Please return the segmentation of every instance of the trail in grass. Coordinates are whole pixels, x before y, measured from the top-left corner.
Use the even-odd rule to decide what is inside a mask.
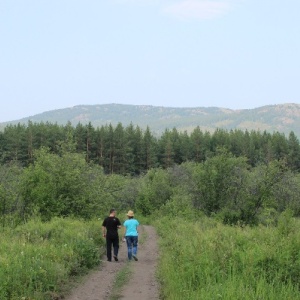
[[[119,253],[119,262],[107,262],[105,258],[97,270],[94,271],[86,277],[82,283],[72,291],[70,295],[66,297],[66,300],[107,300],[111,299],[136,300],[140,299],[147,300],[159,299],[159,286],[155,275],[158,257],[158,253],[157,236],[155,230],[152,226],[148,226],[142,225],[140,229],[140,241],[138,251],[138,261],[127,262],[127,248],[125,243],[122,242]],[[126,274],[123,279],[127,282],[123,286],[116,288],[116,277],[118,279],[121,271]]]

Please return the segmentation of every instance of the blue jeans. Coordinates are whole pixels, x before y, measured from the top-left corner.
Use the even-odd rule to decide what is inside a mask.
[[[138,236],[126,236],[126,240],[128,252],[128,259],[130,260],[132,259],[132,255],[137,255]]]

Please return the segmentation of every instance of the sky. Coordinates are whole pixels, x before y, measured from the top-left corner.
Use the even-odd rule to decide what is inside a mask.
[[[300,0],[87,0],[0,0],[0,122],[16,120],[47,111],[79,105],[107,104],[111,103],[173,107],[221,107],[233,109],[249,109],[266,105],[289,103],[300,103]]]

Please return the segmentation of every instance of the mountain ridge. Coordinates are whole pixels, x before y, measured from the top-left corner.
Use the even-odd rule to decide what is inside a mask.
[[[146,105],[135,105],[110,103],[112,104],[78,105],[71,107],[47,111],[42,113],[17,120],[0,123],[1,129],[10,124],[26,124],[30,121],[36,123],[43,122],[56,123],[63,126],[69,122],[75,127],[78,123],[87,124],[90,122],[94,127],[111,124],[114,125],[121,123],[125,126],[131,123],[144,129],[148,126],[153,131],[159,134],[166,129],[171,129],[175,127],[181,131],[191,132],[196,126],[200,126],[201,130],[213,131],[219,128],[229,130],[233,129],[266,131],[271,132],[277,131],[288,135],[292,130],[300,138],[300,104],[290,103],[263,106],[251,109],[233,109],[218,107],[170,107]]]

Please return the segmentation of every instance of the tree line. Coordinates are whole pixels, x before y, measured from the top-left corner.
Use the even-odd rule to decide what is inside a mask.
[[[275,222],[278,215],[287,209],[291,210],[295,216],[300,216],[300,153],[299,142],[293,131],[287,137],[277,132],[272,134],[265,132],[236,130],[232,131],[218,130],[213,133],[203,132],[198,126],[189,134],[175,129],[167,130],[159,137],[154,136],[148,127],[145,131],[132,125],[124,127],[119,123],[115,128],[111,125],[95,128],[90,124],[73,127],[69,124],[61,127],[55,124],[41,123],[37,124],[29,123],[28,126],[20,125],[8,125],[0,135],[1,162],[0,167],[0,221],[3,225],[27,221],[34,215],[38,215],[44,220],[49,220],[54,217],[72,216],[85,219],[96,217],[108,211],[110,207],[115,207],[119,210],[134,209],[145,215],[160,214],[175,216],[179,213],[189,215],[195,211],[210,216],[216,216],[228,224],[251,224]]]
[[[50,220],[54,217],[73,217],[85,219],[95,218],[107,213],[110,208],[114,207],[121,211],[125,211],[131,208],[146,216],[150,214],[175,217],[179,215],[189,217],[203,214],[220,218],[225,224],[274,224],[281,213],[286,210],[290,210],[294,216],[300,216],[300,176],[287,167],[286,161],[275,161],[253,167],[249,164],[246,157],[235,157],[225,149],[219,149],[217,154],[203,162],[187,162],[164,169],[160,168],[153,168],[143,175],[135,176],[126,176],[115,174],[104,175],[103,168],[92,162],[87,163],[84,154],[75,153],[74,144],[61,145],[59,154],[50,153],[49,149],[43,148],[36,151],[34,155],[34,162],[27,167],[23,167],[14,162],[0,166],[0,221],[3,226],[17,224],[30,220],[34,216],[39,216],[44,221]]]
[[[155,136],[148,127],[144,130],[132,124],[125,127],[120,123],[116,126],[108,125],[95,128],[91,123],[85,125],[79,124],[75,127],[70,124],[60,125],[49,123],[36,123],[28,122],[27,126],[20,124],[6,126],[0,134],[0,163],[4,164],[13,161],[18,162],[23,166],[29,166],[34,160],[34,152],[42,147],[49,149],[50,153],[59,154],[62,144],[74,143],[76,153],[84,153],[86,162],[92,162],[102,167],[105,174],[137,175],[146,173],[150,169],[160,167],[164,169],[186,162],[202,162],[217,155],[218,149],[223,148],[237,157],[243,156],[247,158],[247,162],[253,167],[263,163],[267,164],[273,161],[284,160],[289,169],[299,172],[300,168],[300,147],[298,137],[291,131],[287,138],[283,133],[277,132],[272,133],[256,131],[228,130],[218,129],[212,133],[197,127],[190,133],[179,131],[175,128],[165,130],[161,136]]]

